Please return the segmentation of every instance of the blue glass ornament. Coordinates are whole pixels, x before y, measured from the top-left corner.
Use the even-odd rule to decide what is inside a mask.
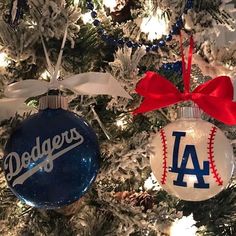
[[[100,154],[99,147],[96,135],[93,130],[84,119],[69,111],[62,109],[51,109],[47,108],[31,116],[22,122],[17,129],[15,129],[8,141],[5,148],[4,159],[4,170],[6,179],[10,188],[17,197],[28,205],[39,208],[44,208],[48,209],[55,208],[70,204],[79,199],[88,189],[95,179],[99,169],[99,160]]]

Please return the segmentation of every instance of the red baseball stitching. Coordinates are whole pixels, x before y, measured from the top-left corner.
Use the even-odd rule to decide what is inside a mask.
[[[211,172],[213,174],[213,178],[215,178],[216,184],[217,182],[219,186],[222,185],[223,185],[223,181],[221,177],[220,177],[217,169],[215,164],[214,155],[214,142],[217,130],[217,128],[213,126],[210,132],[208,140],[209,140],[207,150],[208,148],[208,156]]]
[[[161,184],[165,184],[166,183],[167,175],[167,141],[166,136],[163,128],[162,130],[161,128],[160,133],[163,151],[163,172],[161,180]]]

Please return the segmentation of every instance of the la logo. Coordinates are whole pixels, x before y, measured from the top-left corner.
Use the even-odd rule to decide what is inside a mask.
[[[204,178],[205,175],[209,175],[209,161],[203,161],[203,167],[201,170],[196,150],[195,145],[186,145],[184,149],[183,156],[181,160],[180,167],[178,167],[179,161],[179,149],[181,141],[181,138],[186,136],[186,132],[184,132],[174,131],[171,135],[175,137],[173,152],[172,166],[170,171],[178,174],[177,179],[173,181],[173,184],[178,186],[187,187],[187,183],[184,180],[184,176],[187,175],[195,175],[198,182],[194,183],[194,188],[209,188],[209,183],[205,183]],[[189,160],[191,158],[193,166],[193,169],[187,168],[187,164]]]

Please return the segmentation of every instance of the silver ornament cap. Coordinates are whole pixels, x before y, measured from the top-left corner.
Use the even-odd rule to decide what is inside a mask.
[[[178,108],[177,114],[178,118],[190,118],[197,119],[201,118],[202,114],[202,110],[198,107],[182,107]]]
[[[66,110],[68,109],[68,99],[66,97],[59,95],[45,95],[39,99],[39,110],[52,109],[58,109],[60,108]]]

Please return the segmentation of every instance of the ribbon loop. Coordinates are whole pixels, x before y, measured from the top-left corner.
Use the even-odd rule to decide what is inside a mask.
[[[119,96],[131,99],[131,97],[118,82],[110,73],[92,72],[85,73],[73,75],[64,80],[56,80],[53,84],[42,80],[24,80],[11,84],[7,86],[4,92],[5,96],[9,98],[26,98],[38,96],[43,94],[47,92],[48,90],[53,89],[63,88],[68,89],[79,95],[110,95],[115,97]]]
[[[145,97],[140,106],[133,112],[134,114],[146,112],[162,108],[184,101],[192,101],[195,103],[205,112],[216,119],[226,124],[231,125],[236,125],[236,102],[233,102],[233,86],[231,80],[228,76],[220,76],[204,83],[198,86],[194,91],[190,92],[190,77],[194,43],[192,36],[190,39],[190,46],[188,58],[188,62],[187,69],[185,63],[182,42],[182,37],[180,36],[182,56],[183,75],[184,85],[184,92],[182,93],[169,81],[165,78],[154,72],[148,71],[145,76],[138,84],[136,88],[136,92]]]

